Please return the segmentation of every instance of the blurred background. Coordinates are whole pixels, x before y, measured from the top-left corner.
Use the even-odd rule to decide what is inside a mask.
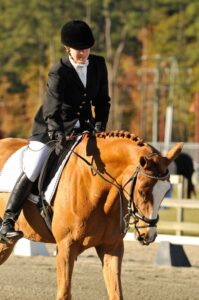
[[[35,113],[45,97],[45,89],[49,68],[61,57],[65,55],[64,49],[60,41],[60,29],[64,23],[73,19],[82,19],[90,25],[94,33],[96,41],[92,51],[105,57],[109,74],[109,88],[112,104],[108,129],[119,129],[128,130],[135,133],[162,150],[166,150],[174,143],[180,141],[186,142],[184,151],[191,155],[197,170],[199,163],[199,13],[199,0],[116,0],[41,0],[1,0],[0,5],[0,136],[27,137],[31,134],[32,121]]]

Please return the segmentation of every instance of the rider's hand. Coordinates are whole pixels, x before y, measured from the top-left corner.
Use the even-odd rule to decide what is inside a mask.
[[[59,155],[62,150],[63,150],[66,145],[66,138],[64,133],[60,131],[56,131],[54,134],[54,138],[56,141],[55,148],[55,152],[57,156]]]
[[[105,127],[103,123],[101,122],[96,122],[95,125],[95,130],[96,132],[100,132],[105,131]]]

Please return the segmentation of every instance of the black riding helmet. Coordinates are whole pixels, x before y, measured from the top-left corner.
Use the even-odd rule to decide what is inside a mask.
[[[91,48],[94,44],[95,41],[92,32],[90,28],[84,21],[78,20],[74,20],[67,23],[62,27],[61,32],[61,42],[66,46],[79,50]]]

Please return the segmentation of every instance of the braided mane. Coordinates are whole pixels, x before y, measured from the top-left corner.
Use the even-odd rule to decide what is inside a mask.
[[[136,142],[136,144],[140,146],[144,146],[145,144],[142,138],[139,137],[133,133],[131,133],[127,131],[119,130],[114,130],[116,131],[104,132],[95,133],[95,136],[98,138],[126,138],[131,140],[135,142]]]

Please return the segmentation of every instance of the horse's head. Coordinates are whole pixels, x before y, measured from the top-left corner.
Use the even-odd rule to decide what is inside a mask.
[[[184,143],[179,143],[174,146],[164,157],[157,153],[152,153],[139,157],[139,164],[135,172],[134,176],[135,180],[131,187],[131,205],[132,213],[135,219],[135,233],[136,237],[143,245],[147,245],[153,242],[157,236],[157,232],[156,227],[158,220],[158,211],[160,207],[162,201],[167,192],[170,188],[168,165],[178,156],[182,149]]]

